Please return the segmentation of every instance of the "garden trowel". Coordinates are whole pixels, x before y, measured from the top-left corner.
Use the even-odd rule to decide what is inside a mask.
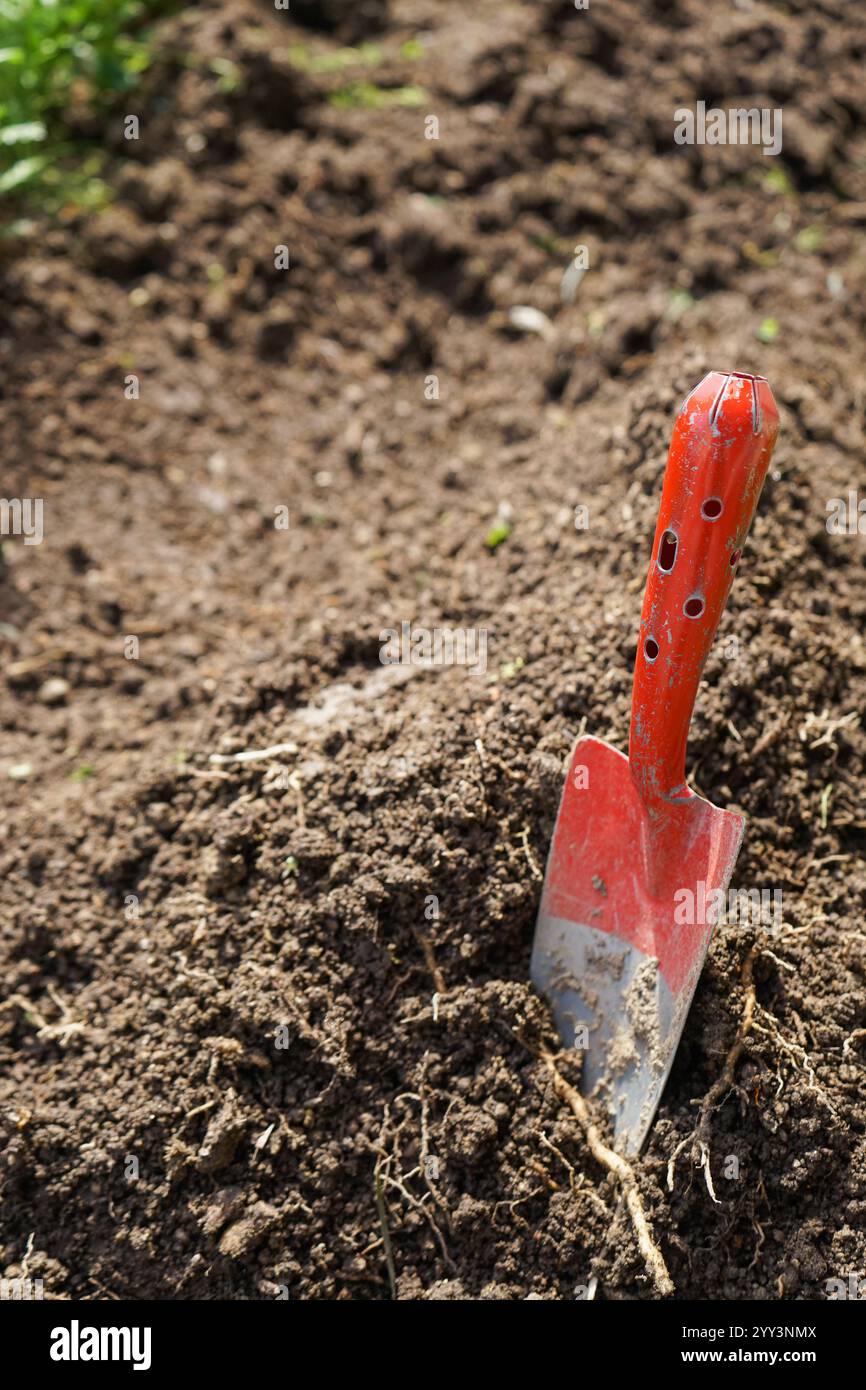
[[[531,961],[532,982],[549,998],[564,1044],[583,1050],[582,1092],[598,1097],[612,1113],[615,1147],[626,1156],[639,1152],[654,1118],[742,840],[745,820],[691,792],[685,781],[686,742],[698,684],[739,563],[777,435],[778,412],[767,380],[744,373],[711,373],[688,395],[675,420],[643,605],[634,676],[628,757],[596,737],[579,738],[572,754],[548,860]]]

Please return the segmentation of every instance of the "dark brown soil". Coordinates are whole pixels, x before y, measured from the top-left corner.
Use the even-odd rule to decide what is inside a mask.
[[[738,882],[783,891],[785,928],[760,940],[756,1018],[730,1094],[711,1120],[715,1203],[684,1153],[668,1191],[665,1168],[736,1037],[751,927],[718,930],[638,1181],[680,1298],[824,1298],[828,1278],[866,1273],[866,933],[865,538],[827,535],[826,501],[864,484],[866,136],[862,102],[866,20],[856,6],[671,3],[451,3],[309,4],[297,20],[251,0],[218,0],[163,23],[161,61],[140,95],[141,141],[106,127],[118,195],[109,212],[40,229],[2,265],[4,496],[44,498],[44,544],[4,539],[2,732],[2,1261],[62,1298],[389,1298],[388,1229],[398,1298],[571,1298],[595,1276],[598,1299],[655,1297],[620,1201],[531,1049],[552,1038],[548,1012],[526,982],[532,930],[565,757],[579,727],[626,746],[635,631],[672,415],[685,391],[712,367],[764,371],[781,406],[781,441],[696,712],[689,755],[692,785],[750,817]],[[696,101],[784,108],[784,151],[778,161],[751,147],[677,147],[672,112]],[[380,665],[381,631],[404,622],[488,629],[488,673]],[[568,305],[559,285],[576,243],[588,246],[591,267]],[[508,314],[518,304],[544,311],[553,335],[517,331]],[[289,743],[297,749],[249,763],[215,764],[209,757]],[[387,105],[360,84],[425,91],[419,105]],[[293,60],[375,42],[347,67]],[[484,540],[505,508],[513,530],[492,552]]]

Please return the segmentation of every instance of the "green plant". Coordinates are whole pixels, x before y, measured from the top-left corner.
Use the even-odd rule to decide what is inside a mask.
[[[820,249],[823,241],[823,233],[821,227],[811,225],[799,230],[794,239],[794,244],[796,251],[810,255]]]
[[[500,516],[491,526],[486,535],[484,544],[493,552],[511,535],[512,525],[508,520]]]
[[[415,86],[409,86],[394,88],[384,88],[371,83],[358,81],[352,82],[330,94],[328,98],[330,103],[339,109],[376,109],[388,106],[416,107],[425,103],[426,97],[425,89]]]
[[[42,195],[44,201],[57,205],[69,196],[88,204],[104,197],[105,189],[98,177],[100,154],[91,150],[87,155],[70,134],[75,122],[107,108],[118,95],[131,89],[150,62],[150,47],[139,29],[143,20],[169,7],[157,0],[0,0],[0,194]]]
[[[668,304],[665,315],[668,320],[676,323],[695,303],[694,297],[689,291],[682,288],[675,288],[669,291]]]
[[[292,45],[289,50],[289,58],[294,66],[314,74],[327,74],[340,71],[353,66],[378,66],[383,61],[384,55],[383,51],[377,44],[365,43],[358,47],[343,48],[329,53],[314,54],[304,45]]]
[[[224,95],[230,95],[241,90],[243,86],[243,75],[241,70],[231,59],[216,57],[209,62],[209,70],[218,77],[217,90]]]
[[[786,195],[794,195],[796,189],[791,177],[783,167],[777,166],[762,175],[762,184],[767,191]]]

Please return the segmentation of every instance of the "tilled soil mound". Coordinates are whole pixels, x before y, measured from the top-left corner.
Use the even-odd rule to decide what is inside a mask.
[[[764,371],[781,407],[781,441],[698,702],[688,758],[692,786],[750,819],[735,881],[783,894],[781,922],[719,927],[636,1181],[678,1297],[825,1298],[829,1279],[866,1274],[866,957],[864,536],[827,532],[827,503],[863,483],[866,172],[862,87],[866,16],[824,4],[492,3],[262,4],[225,0],[163,22],[157,63],[137,96],[141,140],[106,127],[117,197],[105,213],[69,218],[3,253],[3,496],[44,498],[44,543],[4,538],[2,733],[2,1267],[41,1278],[53,1298],[656,1298],[616,1181],[598,1164],[540,1053],[557,1045],[548,1011],[527,983],[532,931],[566,756],[580,729],[625,746],[641,595],[673,414],[684,394],[710,368]],[[697,102],[784,108],[784,151],[674,144],[674,109]],[[383,632],[405,623],[485,631],[486,669],[382,665]],[[590,269],[561,293],[575,245],[586,246]],[[696,1145],[699,1101],[722,1082]]]

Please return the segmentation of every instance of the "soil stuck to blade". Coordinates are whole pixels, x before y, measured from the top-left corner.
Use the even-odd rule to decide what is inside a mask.
[[[652,1071],[659,1073],[663,1071],[669,1060],[664,1049],[659,1017],[658,996],[658,961],[652,957],[647,957],[638,968],[626,992],[624,1003],[632,1034],[643,1041],[647,1050]]]
[[[665,1167],[723,1066],[743,1012],[740,966],[756,932],[748,923],[718,928],[638,1176],[642,1197],[681,1298],[824,1298],[827,1278],[866,1273],[866,970],[864,829],[866,537],[826,531],[827,503],[863,481],[865,130],[861,105],[864,14],[819,9],[636,5],[382,3],[378,33],[307,28],[254,0],[217,0],[162,24],[163,59],[146,75],[141,142],[108,141],[115,204],[39,233],[2,259],[4,495],[44,498],[45,543],[3,537],[1,773],[8,783],[3,805],[0,1268],[42,1279],[50,1298],[570,1298],[595,1275],[600,1299],[653,1297],[631,1228],[535,1052],[554,1041],[549,1012],[527,984],[532,931],[565,761],[579,726],[624,748],[641,593],[674,408],[710,367],[765,371],[783,413],[780,443],[697,706],[687,769],[696,790],[749,816],[737,884],[783,891],[784,916],[755,965],[757,1013],[730,1092],[711,1120],[715,1205],[684,1152],[668,1192]],[[786,107],[782,159],[745,147],[676,147],[672,111],[711,92]],[[381,677],[382,632],[406,622],[487,632],[487,671],[409,667],[403,680]],[[579,242],[591,263],[571,300],[560,286]],[[516,305],[546,314],[554,333],[521,330]],[[291,247],[291,271],[273,270],[278,245]],[[440,140],[423,138],[427,112],[438,114]],[[212,69],[214,59],[233,62],[238,85]],[[127,374],[140,378],[140,400],[123,398]],[[281,747],[254,761],[209,760]]]

